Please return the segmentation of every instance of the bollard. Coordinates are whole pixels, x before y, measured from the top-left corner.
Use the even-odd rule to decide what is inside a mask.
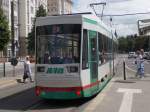
[[[3,64],[3,68],[4,78],[6,76],[5,69],[5,61]]]
[[[123,62],[123,72],[124,80],[126,80],[126,76],[125,65],[125,59]]]

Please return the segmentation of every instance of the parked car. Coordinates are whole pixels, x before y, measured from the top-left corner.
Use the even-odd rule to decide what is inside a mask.
[[[144,52],[143,58],[149,60],[150,60],[150,52]]]
[[[136,58],[136,56],[137,56],[135,52],[129,52],[128,57],[129,58]]]
[[[143,57],[145,60],[147,58],[148,52],[144,52]]]

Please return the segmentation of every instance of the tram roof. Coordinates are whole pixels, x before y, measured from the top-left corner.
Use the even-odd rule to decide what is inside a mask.
[[[69,24],[67,23],[74,24],[83,24],[83,19],[87,19],[85,20],[93,24],[98,25],[103,28],[108,32],[111,33],[111,29],[113,33],[113,35],[115,30],[109,26],[105,24],[102,20],[93,14],[89,13],[78,13],[80,14],[76,13],[78,14],[72,14],[56,15],[52,16],[40,17],[37,18],[36,21],[35,25],[38,26],[50,25],[55,24]]]
[[[96,23],[97,22],[98,23],[105,28],[110,31],[111,28],[103,23],[103,21],[102,21],[97,17],[93,14],[87,13],[83,14],[85,13],[82,13],[78,14],[73,14],[59,15],[50,16],[42,17],[38,17],[36,20],[36,24],[37,26],[48,25],[48,24],[51,25],[49,23],[45,22],[42,21],[47,21],[49,19],[54,19],[59,25],[60,21],[61,23],[64,22],[59,20],[58,22],[57,19],[59,18],[60,20],[60,16],[62,20],[67,19],[69,19],[67,21],[70,19],[72,19],[72,22],[80,23],[78,22],[82,23],[82,18],[86,18],[91,20]],[[76,22],[75,20],[76,18]],[[42,22],[39,22],[40,21]]]

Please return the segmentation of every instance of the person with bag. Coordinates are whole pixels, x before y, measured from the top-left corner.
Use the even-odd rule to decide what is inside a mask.
[[[137,66],[137,70],[136,77],[139,76],[141,78],[145,77],[144,76],[144,63],[143,54],[144,50],[142,49],[139,51],[138,49],[137,53],[137,57],[135,63]]]
[[[137,68],[136,77],[139,76],[140,76],[141,66],[141,57],[139,49],[136,53],[137,55],[135,62]]]
[[[140,78],[144,77],[144,60],[143,56],[144,54],[144,50],[142,48],[140,51],[141,53],[141,54],[140,58],[141,56],[140,61]]]
[[[25,83],[25,81],[28,77],[30,80],[30,82],[33,82],[31,75],[31,70],[30,63],[29,56],[26,56],[26,61],[24,63],[24,72],[23,79],[23,83]]]

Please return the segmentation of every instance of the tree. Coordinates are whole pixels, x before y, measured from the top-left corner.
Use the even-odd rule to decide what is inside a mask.
[[[144,49],[144,51],[149,51],[150,49],[150,36],[136,36],[138,35],[134,36],[136,35],[132,36],[134,35],[130,35],[126,37],[127,38],[121,37],[118,39],[119,44],[119,48],[118,46],[120,52],[126,51],[124,52],[136,51],[140,49]]]
[[[4,15],[3,11],[0,7],[0,51],[2,51],[8,43],[10,39],[9,36],[10,38],[10,34],[8,22],[5,16]]]
[[[46,11],[43,6],[44,5],[40,5],[39,8],[36,13],[36,17],[43,17],[47,15]]]
[[[118,38],[118,44],[119,42],[118,49],[119,47],[119,52],[127,52],[127,45],[128,47],[127,39],[125,37],[122,37]]]
[[[34,55],[35,51],[35,21],[34,22],[33,27],[31,31],[32,32],[28,34],[27,43],[28,45],[27,50],[28,48],[28,52],[30,55]],[[46,11],[43,6],[44,5],[40,5],[36,13],[36,17],[35,20],[36,20],[37,17],[43,17],[47,15],[46,12]]]

